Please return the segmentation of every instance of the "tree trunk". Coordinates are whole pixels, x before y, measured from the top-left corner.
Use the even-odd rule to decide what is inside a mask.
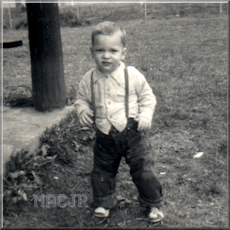
[[[60,31],[59,18],[58,3],[26,3],[27,11],[29,35],[31,62],[33,97],[35,108],[39,111],[51,111],[56,108],[61,108],[65,106],[66,100],[66,93],[64,77],[63,59],[61,38]]]

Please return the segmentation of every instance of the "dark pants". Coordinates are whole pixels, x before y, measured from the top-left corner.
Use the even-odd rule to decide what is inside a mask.
[[[124,156],[127,164],[130,166],[130,173],[135,184],[139,192],[139,201],[141,206],[146,207],[160,207],[162,198],[162,187],[158,180],[154,175],[153,171],[154,161],[151,149],[151,146],[146,138],[142,133],[137,131],[137,123],[133,119],[129,119],[126,129],[122,132],[118,132],[113,126],[108,136],[97,130],[96,141],[94,148],[94,168],[91,175],[92,187],[93,185],[94,200],[93,205],[96,207],[112,208],[116,205],[115,188],[115,177],[117,173],[121,157]]]

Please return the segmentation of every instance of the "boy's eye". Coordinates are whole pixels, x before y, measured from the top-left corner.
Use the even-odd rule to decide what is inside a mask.
[[[110,50],[114,53],[118,51],[114,49]]]
[[[103,52],[103,49],[95,49],[96,52]]]

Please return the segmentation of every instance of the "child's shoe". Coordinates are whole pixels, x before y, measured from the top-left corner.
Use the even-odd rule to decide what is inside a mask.
[[[161,222],[161,221],[164,217],[164,215],[162,211],[161,209],[160,211],[160,209],[156,207],[152,207],[148,216],[148,220],[153,223],[156,223]]]
[[[109,216],[110,212],[110,210],[108,209],[106,209],[102,207],[99,207],[94,210],[94,215],[97,217],[101,218],[105,218]]]

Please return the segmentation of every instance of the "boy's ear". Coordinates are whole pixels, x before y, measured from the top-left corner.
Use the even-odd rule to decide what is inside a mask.
[[[90,47],[91,57],[94,58],[94,54],[93,47]]]
[[[124,46],[122,53],[122,60],[124,60],[126,56],[127,52],[127,48],[125,47]]]

